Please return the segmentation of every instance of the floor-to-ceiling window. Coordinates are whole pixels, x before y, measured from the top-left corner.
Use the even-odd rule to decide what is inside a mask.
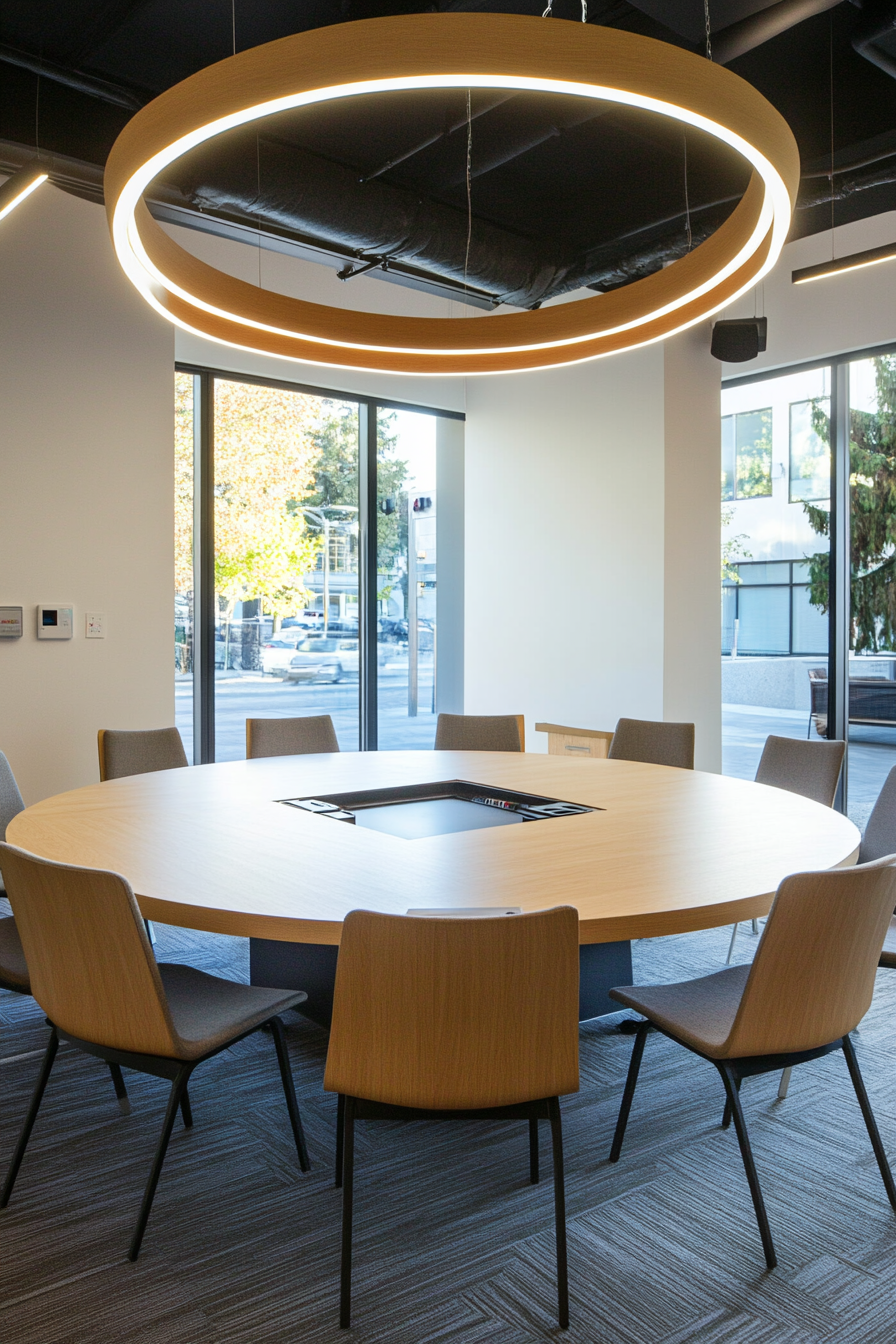
[[[851,565],[848,786],[850,815],[861,825],[866,820],[890,769],[896,766],[896,522],[896,354],[885,354],[849,362],[850,557]]]
[[[244,757],[246,718],[331,715],[342,750],[421,748],[432,746],[436,707],[436,425],[442,413],[328,394],[315,389],[184,368],[176,374],[176,535],[175,664],[177,723],[195,760],[232,760]]]
[[[190,373],[177,371],[175,375],[175,584],[174,602],[175,642],[174,648],[176,723],[181,732],[188,759],[193,760],[193,673],[194,661],[193,638],[193,602],[194,588],[193,565],[194,515],[194,399],[196,381]]]
[[[723,762],[724,773],[752,779],[766,735],[848,738],[848,766],[838,804],[863,825],[896,754],[896,354],[883,351],[862,358],[840,357],[825,365],[764,377],[735,379],[723,388],[721,437]]]
[[[810,556],[821,556],[827,549],[827,538],[813,526],[814,510],[827,509],[830,495],[830,459],[827,424],[830,413],[830,368],[821,368],[725,388],[722,395],[722,646],[723,772],[752,779],[768,733],[805,738],[809,730],[810,690],[817,669],[827,669],[828,617],[810,601]]]
[[[378,588],[378,690],[379,748],[392,749],[411,747],[431,748],[434,740],[437,685],[435,671],[437,632],[437,560],[436,423],[432,417],[396,410],[380,410],[378,418],[378,448],[377,463],[379,504],[377,546]]]

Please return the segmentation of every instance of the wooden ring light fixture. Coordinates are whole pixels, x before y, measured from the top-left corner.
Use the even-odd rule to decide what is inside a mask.
[[[799,154],[785,119],[751,86],[730,71],[669,44],[594,25],[485,13],[426,14],[377,19],[316,29],[253,48],[198,72],[152,101],[129,122],[112,148],[105,174],[107,211],[116,254],[132,282],[155,309],[182,328],[231,346],[312,364],[424,375],[466,375],[511,372],[582,362],[656,341],[703,320],[744,293],[773,267],[786,238],[799,179]],[[153,220],[142,198],[154,178],[179,157],[216,136],[286,110],[377,92],[439,88],[520,90],[571,95],[655,113],[706,133],[739,153],[753,168],[748,188],[733,212],[708,240],[660,272],[603,295],[529,311],[449,319],[388,316],[325,306],[267,291],[224,274],[186,252]]]

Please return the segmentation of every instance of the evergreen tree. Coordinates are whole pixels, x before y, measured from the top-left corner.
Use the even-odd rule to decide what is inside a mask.
[[[876,652],[893,649],[896,629],[896,355],[874,358],[877,399],[877,412],[850,410],[851,642],[856,651]],[[810,574],[810,601],[824,612],[829,610],[829,552],[820,552],[808,557]],[[819,536],[830,537],[830,511],[807,502],[803,505],[812,527]],[[814,407],[813,419],[817,435],[830,443],[830,421],[819,404]]]

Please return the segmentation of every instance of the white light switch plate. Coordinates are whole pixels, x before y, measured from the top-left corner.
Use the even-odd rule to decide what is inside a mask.
[[[103,613],[87,612],[85,615],[85,638],[90,639],[99,639],[105,637],[105,617]]]

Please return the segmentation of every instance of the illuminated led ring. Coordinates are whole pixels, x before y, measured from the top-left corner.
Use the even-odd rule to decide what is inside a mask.
[[[228,345],[315,364],[418,374],[464,375],[515,371],[579,362],[656,341],[692,325],[730,303],[772,269],[787,234],[799,176],[799,156],[793,135],[783,118],[756,90],[732,73],[682,49],[620,31],[595,26],[498,14],[448,13],[385,18],[321,28],[253,48],[199,72],[146,105],[125,127],[110,154],[105,177],[107,210],[116,253],[130,279],[154,308],[181,327]],[[729,217],[709,239],[670,267],[611,293],[531,311],[449,319],[387,316],[319,305],[273,293],[233,278],[196,259],[174,242],[152,218],[142,198],[153,178],[182,155],[219,134],[289,109],[362,94],[428,88],[495,88],[566,94],[652,111],[707,133],[740,153],[753,169],[747,192]]]

